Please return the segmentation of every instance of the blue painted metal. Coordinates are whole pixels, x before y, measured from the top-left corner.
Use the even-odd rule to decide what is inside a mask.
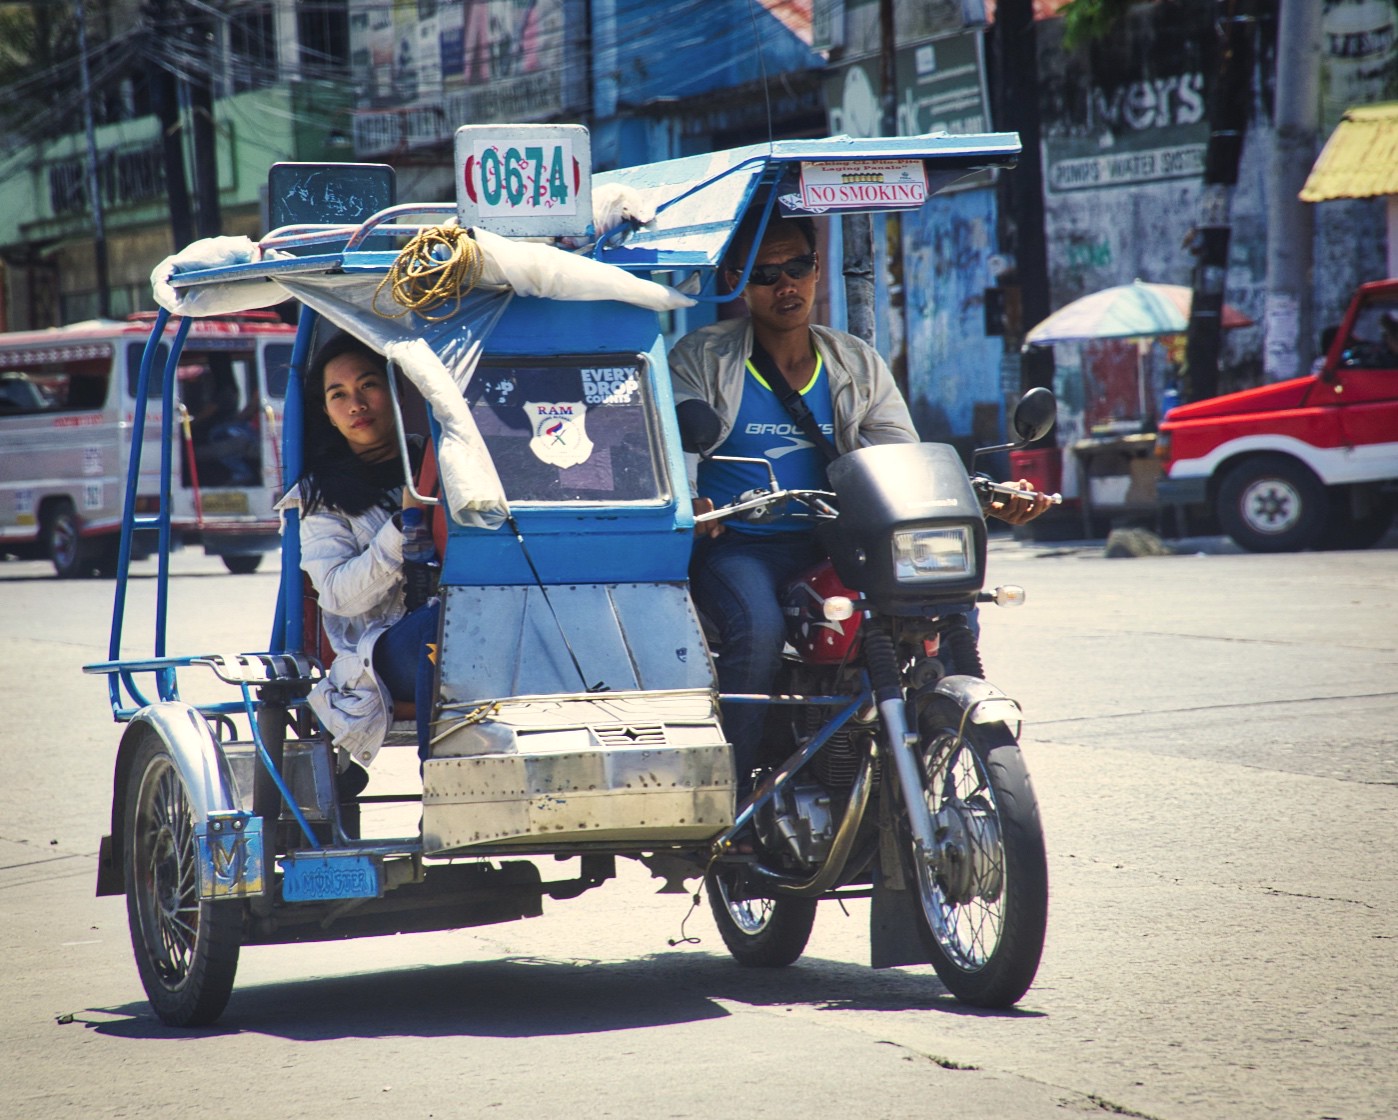
[[[974,189],[945,195],[936,204],[902,216],[907,392],[909,407],[922,438],[936,442],[970,440],[977,435],[977,408],[999,407],[996,429],[1003,431],[1002,340],[984,334],[984,292],[996,243],[995,224],[996,203],[993,189]],[[982,444],[996,441],[982,436]]]
[[[651,505],[589,507],[583,503],[511,503],[528,555],[508,527],[495,530],[473,529],[450,523],[441,579],[444,584],[475,585],[534,585],[536,572],[547,583],[588,583],[683,582],[692,546],[693,519],[674,409],[664,345],[656,313],[620,303],[571,303],[518,298],[512,301],[489,337],[489,354],[494,357],[544,357],[554,354],[644,354],[651,401],[662,431],[663,464],[669,491]]]
[[[668,15],[651,0],[615,0],[597,10],[593,27],[594,49],[614,63],[616,98],[628,105],[643,105],[658,99],[683,99],[755,84],[789,71],[823,68],[825,59],[769,9],[775,5],[752,4],[749,0],[707,0],[702,4],[685,5],[683,16]]]
[[[319,317],[315,311],[303,307],[299,320],[284,401],[282,444],[283,488],[288,490],[297,483],[303,467],[303,436],[305,403],[302,390],[303,373],[310,359],[310,343]],[[279,592],[272,638],[268,648],[274,652],[299,651],[304,648],[302,601],[302,575],[300,568],[299,512],[290,508],[284,514]]]
[[[903,158],[922,158],[932,194],[973,170],[1013,164],[1022,150],[1017,133],[993,133],[964,136],[933,136],[861,139],[842,137],[807,140],[785,140],[670,160],[598,174],[593,189],[611,183],[623,184],[635,190],[657,210],[654,222],[599,245],[595,254],[599,259],[634,270],[681,270],[718,267],[737,223],[760,187],[777,185],[803,162]]]
[[[114,593],[113,617],[109,640],[109,659],[119,657],[121,634],[123,627],[134,523],[135,499],[139,481],[139,457],[136,450],[139,445],[140,433],[144,432],[150,372],[170,314],[163,309],[159,311],[143,352],[138,374],[134,419],[131,430],[132,445],[128,454],[128,468],[124,502],[125,515],[120,529],[117,575]],[[115,713],[122,708],[121,678],[111,674],[108,678],[109,701]]]

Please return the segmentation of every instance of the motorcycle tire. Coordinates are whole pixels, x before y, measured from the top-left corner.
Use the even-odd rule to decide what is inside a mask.
[[[975,724],[963,719],[963,708],[949,697],[933,695],[919,714],[919,762],[940,858],[934,867],[917,859],[905,811],[899,814],[899,836],[907,884],[915,899],[919,936],[942,983],[961,1001],[978,1007],[1003,1008],[1017,1004],[1032,984],[1041,957],[1046,927],[1048,894],[1046,856],[1038,806],[1017,740],[1004,723]]]
[[[737,963],[745,967],[764,968],[781,968],[794,963],[803,953],[813,927],[817,901],[793,898],[773,899],[735,899],[738,870],[715,868],[706,877],[706,891],[713,916],[724,943]]]
[[[139,974],[154,1011],[165,1024],[176,1027],[204,1026],[214,1022],[224,1010],[232,991],[241,945],[242,905],[235,901],[205,901],[198,896],[197,850],[192,800],[169,749],[151,734],[138,748],[133,759],[124,812],[124,853],[129,927]]]

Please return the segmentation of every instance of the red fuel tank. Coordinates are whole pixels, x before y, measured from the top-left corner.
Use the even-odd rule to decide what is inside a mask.
[[[826,560],[802,572],[789,583],[783,595],[782,605],[786,621],[787,639],[803,660],[813,664],[838,664],[846,660],[856,646],[861,619],[858,614],[843,620],[830,620],[825,617],[824,604],[829,597],[842,596],[855,600],[859,597],[841,582],[830,561]]]

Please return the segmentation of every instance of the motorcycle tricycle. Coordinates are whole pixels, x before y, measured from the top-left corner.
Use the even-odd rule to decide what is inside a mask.
[[[800,209],[807,179],[832,198],[841,164],[858,163],[861,198],[880,168],[899,178],[901,207],[968,172],[1013,162],[1014,135],[779,142],[589,177],[584,130],[561,126],[507,126],[458,133],[459,202],[344,212],[363,166],[280,165],[271,182],[290,199],[312,195],[296,185],[337,181],[336,213],[286,221],[256,244],[227,237],[194,244],[156,269],[158,315],[138,371],[138,403],[159,390],[169,409],[188,318],[299,301],[299,327],[287,384],[281,487],[290,493],[302,469],[300,372],[329,330],[350,331],[389,358],[406,479],[433,512],[441,573],[435,692],[420,794],[346,796],[342,773],[375,762],[375,746],[351,758],[317,723],[309,696],[336,687],[337,659],[323,641],[315,595],[301,574],[296,508],[285,508],[279,592],[268,643],[249,652],[168,653],[170,445],[161,447],[161,509],[135,508],[140,449],[133,450],[108,660],[85,667],[106,676],[114,717],[125,725],[116,756],[110,833],[102,840],[98,894],[124,894],[139,973],[157,1016],[174,1026],[211,1023],[228,1004],[241,947],[461,927],[530,917],[612,879],[618,857],[641,860],[671,888],[703,878],[726,945],[741,964],[779,966],[801,954],[819,901],[870,897],[873,965],[932,964],[950,991],[974,1005],[1010,1006],[1030,987],[1043,943],[1048,888],[1037,807],[1015,736],[1018,706],[982,678],[965,614],[980,600],[1014,595],[983,592],[986,539],[979,498],[954,452],[934,443],[860,449],[831,465],[829,494],[767,489],[714,514],[737,518],[796,502],[820,522],[831,565],[791,586],[792,649],[779,695],[725,699],[769,704],[772,730],[760,785],[740,803],[709,648],[685,576],[695,530],[660,313],[706,299],[736,223],[750,210]],[[134,533],[160,541],[152,655],[122,656],[128,568]],[[359,810],[381,799],[406,800],[421,818],[408,836],[364,836]],[[1036,396],[1016,410],[1017,446],[1044,433],[1053,410]],[[431,443],[438,487],[406,471],[412,432]],[[221,683],[224,699],[186,700],[180,682],[194,673]],[[411,721],[391,727],[385,749],[416,742]],[[568,861],[575,873],[547,879],[541,869]],[[701,451],[703,419],[685,435]]]

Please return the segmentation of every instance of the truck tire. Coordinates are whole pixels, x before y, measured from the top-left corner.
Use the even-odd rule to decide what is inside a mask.
[[[1307,549],[1319,543],[1328,512],[1325,489],[1309,468],[1295,460],[1279,455],[1261,455],[1238,464],[1224,477],[1218,491],[1217,514],[1222,530],[1241,547],[1252,552],[1287,552]]]

